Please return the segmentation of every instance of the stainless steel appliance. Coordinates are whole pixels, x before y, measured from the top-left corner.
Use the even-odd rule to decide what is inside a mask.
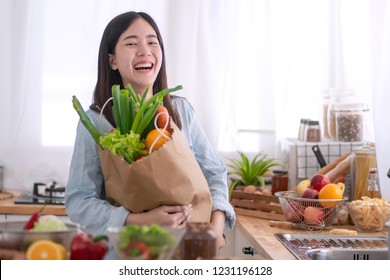
[[[297,259],[304,260],[374,260],[384,260],[388,258],[388,240],[386,236],[358,236],[310,234],[275,234],[275,236]]]

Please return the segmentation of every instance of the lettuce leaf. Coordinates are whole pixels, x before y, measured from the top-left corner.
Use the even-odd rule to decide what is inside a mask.
[[[140,156],[146,155],[144,151],[142,151],[145,147],[145,141],[140,139],[140,135],[135,133],[131,130],[129,134],[122,134],[118,129],[114,129],[111,133],[105,133],[99,138],[99,142],[102,148],[110,151],[114,155],[119,155],[124,157],[126,161],[130,163],[137,159]]]

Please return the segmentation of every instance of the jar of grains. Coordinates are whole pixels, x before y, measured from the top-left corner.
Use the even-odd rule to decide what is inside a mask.
[[[328,102],[327,111],[327,125],[326,127],[327,131],[327,135],[330,139],[335,141],[337,140],[336,123],[336,118],[335,109],[334,107],[339,105],[342,104],[350,104],[355,97],[353,91],[349,90],[345,90],[331,89],[330,92],[330,97]]]
[[[343,142],[357,142],[365,140],[363,135],[364,129],[364,116],[368,109],[368,105],[361,103],[351,103],[349,104],[338,104],[333,107],[336,119],[336,140]]]

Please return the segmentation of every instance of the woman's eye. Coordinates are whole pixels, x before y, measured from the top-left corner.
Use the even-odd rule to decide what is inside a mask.
[[[158,42],[152,41],[148,43],[150,44],[148,45],[158,45]]]
[[[136,46],[136,43],[132,42],[130,42],[125,44],[128,46]]]

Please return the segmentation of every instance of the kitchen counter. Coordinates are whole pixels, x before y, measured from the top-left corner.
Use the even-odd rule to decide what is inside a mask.
[[[16,215],[30,215],[35,212],[40,210],[44,206],[39,204],[15,204],[14,199],[19,195],[14,193],[14,197],[9,199],[4,199],[0,200],[0,214],[11,215],[9,214]],[[42,214],[46,214],[62,216],[67,216],[64,205],[46,205],[44,209],[42,210]]]
[[[300,229],[287,229],[268,226],[270,220],[256,217],[237,215],[237,221],[236,225],[240,231],[251,244],[254,249],[265,259],[276,260],[296,260],[295,256],[273,235],[277,233],[294,233],[327,234],[330,229],[335,228],[336,227],[331,227],[327,230],[319,231],[311,231]],[[25,204],[14,204],[14,198],[0,200],[0,214],[29,215],[41,209],[43,205]],[[49,214],[61,216],[67,216],[64,205],[47,205],[43,210],[42,214]],[[387,236],[387,231],[372,233],[364,233],[364,235],[371,235],[375,236],[383,235]],[[355,229],[353,225],[343,225],[342,228]]]
[[[312,231],[300,229],[288,229],[273,227],[269,226],[269,220],[253,217],[238,215],[237,218],[237,227],[248,240],[256,251],[265,259],[276,260],[296,260],[295,256],[273,235],[277,233],[284,233],[327,234],[330,229],[340,227],[338,228],[355,229],[353,225],[334,226],[329,228],[328,230],[316,231]],[[371,233],[364,233],[364,235],[379,236],[387,236],[387,231]],[[358,236],[363,234],[358,232]]]

